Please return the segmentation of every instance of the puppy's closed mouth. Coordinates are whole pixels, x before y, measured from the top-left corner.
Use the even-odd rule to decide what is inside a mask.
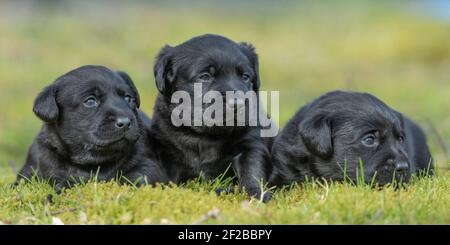
[[[110,139],[100,139],[93,133],[89,133],[88,136],[88,141],[93,145],[97,147],[107,147],[112,145],[121,141],[127,141],[125,142],[132,141],[126,137],[126,134],[123,134],[118,137]]]

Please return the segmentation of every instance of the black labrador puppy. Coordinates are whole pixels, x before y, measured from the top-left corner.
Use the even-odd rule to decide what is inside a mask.
[[[226,177],[234,176],[238,177],[240,187],[245,189],[249,195],[259,198],[265,202],[271,198],[271,192],[263,192],[262,186],[267,180],[271,166],[269,150],[260,136],[259,126],[253,126],[248,123],[248,116],[245,116],[244,125],[238,126],[236,119],[238,114],[244,109],[249,109],[248,100],[226,99],[226,92],[258,92],[260,84],[258,69],[258,58],[252,45],[245,43],[237,43],[224,37],[210,34],[193,38],[175,47],[165,46],[157,56],[154,71],[157,87],[160,93],[156,100],[150,133],[151,137],[151,148],[157,161],[163,163],[170,180],[176,183],[182,183],[188,180],[202,176],[207,179],[213,179],[224,173]],[[214,99],[224,101],[223,114],[231,108],[235,118],[227,121],[222,124],[208,125],[206,121],[200,125],[193,123],[179,125],[173,121],[173,114],[180,103],[172,103],[174,94],[184,92],[193,100],[202,96],[196,95],[195,84],[202,86],[201,91],[205,97],[208,91],[216,91],[220,96]],[[194,105],[187,113],[187,119],[196,121],[195,108],[199,107]],[[209,104],[201,101],[199,106],[202,114]]]
[[[161,182],[166,182],[165,173],[158,165],[150,160],[147,155],[148,148],[145,144],[146,140],[146,132],[145,127],[150,128],[151,120],[139,109],[140,101],[138,92],[130,77],[124,72],[120,71],[116,72],[105,67],[88,65],[80,67],[61,76],[39,94],[34,103],[33,111],[44,123],[43,127],[31,146],[24,166],[18,175],[16,183],[23,179],[29,180],[34,175],[51,181],[55,185],[55,189],[58,193],[64,187],[95,177],[99,180],[108,180],[120,177],[121,181],[139,184]]]
[[[323,95],[299,110],[276,138],[271,151],[275,170],[271,178],[271,182],[276,185],[280,185],[304,181],[306,177],[313,178],[323,178],[331,180],[343,180],[345,176],[356,182],[357,178],[361,179],[363,172],[365,182],[373,182],[382,185],[396,181],[408,182],[411,174],[416,174],[422,171],[431,175],[433,171],[432,159],[426,142],[426,138],[421,128],[406,117],[392,109],[372,95],[365,93],[335,91]],[[362,172],[359,165],[363,166]]]

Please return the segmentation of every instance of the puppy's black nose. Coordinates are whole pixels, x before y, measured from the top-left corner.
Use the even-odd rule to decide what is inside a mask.
[[[226,105],[229,109],[233,109],[235,112],[239,112],[241,109],[241,108],[245,107],[245,100],[240,98],[236,99],[232,98],[234,99],[229,99],[226,101]]]
[[[117,119],[116,117],[115,124],[116,128],[121,129],[128,129],[131,125],[131,119],[127,117],[118,117]]]
[[[395,164],[395,171],[399,174],[406,174],[409,169],[409,164],[405,161],[397,161]]]

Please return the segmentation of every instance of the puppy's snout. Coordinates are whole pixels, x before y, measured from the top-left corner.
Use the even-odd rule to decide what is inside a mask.
[[[409,169],[409,164],[405,161],[397,161],[395,164],[395,170],[398,174],[402,174],[403,175],[407,173]]]
[[[130,128],[131,126],[131,119],[128,117],[117,117],[115,120],[115,127],[119,129],[126,130]]]
[[[234,109],[235,112],[239,112],[241,109],[241,108],[245,107],[245,100],[243,99],[239,99],[231,98],[233,99],[228,99],[226,102],[226,106],[230,109]]]
[[[400,175],[406,175],[409,170],[409,165],[407,161],[401,160],[397,160],[397,161],[393,159],[389,159],[387,163],[394,167],[395,172]]]

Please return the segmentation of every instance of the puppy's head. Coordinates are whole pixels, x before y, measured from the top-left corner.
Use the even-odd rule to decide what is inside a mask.
[[[373,180],[380,185],[391,183],[393,180],[407,182],[410,177],[409,167],[410,163],[406,152],[404,142],[406,137],[403,125],[402,115],[392,109],[375,97],[369,94],[335,91],[322,96],[304,108],[304,117],[299,125],[299,133],[314,162],[315,169],[320,175],[334,179],[342,179],[345,175],[355,181],[364,174],[364,180],[369,183]],[[363,172],[360,168],[361,163],[363,167]]]
[[[137,109],[140,103],[139,95],[130,77],[123,71],[114,72],[105,67],[97,66],[83,66],[67,73],[58,78],[55,82],[47,87],[39,94],[34,103],[33,111],[39,118],[52,127],[68,151],[73,162],[84,165],[89,164],[98,164],[114,158],[136,142],[141,134],[142,126],[137,114]]]
[[[154,73],[157,87],[160,93],[169,101],[172,95],[178,91],[185,91],[192,97],[192,108],[191,113],[194,114],[194,84],[201,84],[203,96],[209,91],[217,91],[217,96],[211,102],[222,99],[224,124],[226,120],[225,112],[229,109],[233,109],[235,114],[239,113],[243,108],[248,107],[248,100],[226,99],[226,93],[229,91],[233,92],[238,91],[245,93],[249,91],[257,92],[260,84],[258,69],[258,59],[253,46],[247,43],[238,43],[221,36],[207,34],[193,38],[175,47],[165,46],[160,52],[156,59],[156,63],[154,67]],[[210,127],[206,126],[198,127],[192,126],[191,128],[198,132],[226,132],[237,129],[235,127]],[[202,110],[206,109],[211,103],[201,103]],[[169,107],[171,112],[176,105],[172,105]]]

